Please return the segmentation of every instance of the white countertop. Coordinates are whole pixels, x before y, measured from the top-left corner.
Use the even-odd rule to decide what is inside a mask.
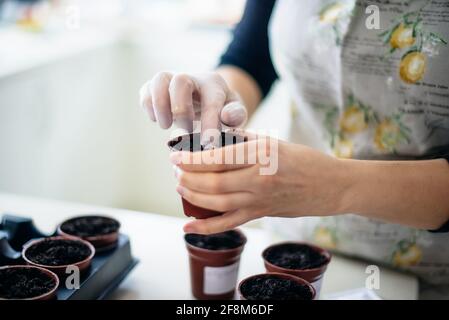
[[[33,218],[37,227],[46,232],[54,231],[55,226],[66,218],[77,214],[93,212],[103,213],[117,218],[122,224],[122,231],[130,236],[133,255],[141,261],[130,275],[110,297],[112,299],[191,299],[188,258],[184,244],[182,226],[188,219],[164,216],[152,213],[135,212],[126,210],[71,203],[0,193],[0,214],[8,212]],[[321,296],[325,298],[328,294],[364,287],[366,278],[365,270],[368,264],[334,255],[324,278]],[[265,230],[246,228],[242,229],[249,239],[242,255],[239,279],[258,273],[264,272],[263,262],[260,256],[263,249],[272,242],[270,235]],[[416,299],[418,294],[418,282],[414,277],[386,269],[380,268],[380,289],[375,292],[384,299]]]

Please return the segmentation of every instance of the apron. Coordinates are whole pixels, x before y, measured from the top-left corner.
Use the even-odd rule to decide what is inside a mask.
[[[449,149],[449,25],[449,1],[414,0],[366,1],[355,0],[325,1],[278,0],[270,22],[269,33],[272,59],[280,77],[287,87],[292,99],[290,133],[290,141],[307,145],[341,158],[393,160],[421,158],[432,155],[438,148]],[[309,241],[338,252],[407,271],[419,276],[423,288],[441,289],[445,296],[445,287],[449,288],[449,234],[437,234],[348,214],[343,216],[322,218],[308,217],[294,220],[273,219],[270,228],[284,238]],[[376,27],[375,15],[366,14],[367,6],[375,4],[379,9],[380,24]],[[408,200],[405,193],[403,202]]]

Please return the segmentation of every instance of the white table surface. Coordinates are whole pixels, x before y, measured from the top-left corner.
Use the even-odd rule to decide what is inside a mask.
[[[0,193],[0,214],[8,212],[33,218],[37,227],[46,232],[52,232],[58,223],[68,217],[82,213],[90,213],[94,212],[106,214],[116,218],[122,223],[122,232],[130,235],[133,255],[141,261],[115,292],[111,294],[110,299],[191,299],[188,258],[183,239],[182,226],[188,219],[164,216],[152,213],[146,213],[50,200]],[[352,260],[334,255],[324,278],[321,296],[325,298],[328,294],[364,287],[366,278],[365,270],[368,263]],[[250,228],[242,228],[249,239],[242,255],[239,275],[239,279],[258,273],[264,272],[263,262],[260,256],[263,249],[272,242],[270,235],[265,230]],[[386,269],[380,267],[380,289],[375,291],[382,299],[416,299],[418,294],[418,282],[414,277]]]

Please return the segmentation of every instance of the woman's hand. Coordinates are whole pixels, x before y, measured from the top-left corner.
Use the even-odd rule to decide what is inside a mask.
[[[195,75],[181,74],[174,74],[167,72],[160,72],[149,81],[143,85],[140,91],[140,104],[147,112],[152,121],[158,122],[161,128],[166,129],[170,127],[174,121],[177,126],[192,133],[194,120],[201,120],[201,131],[203,132],[208,129],[221,129],[221,125],[223,124],[229,127],[238,127],[243,125],[247,119],[247,113],[245,108],[241,102],[237,93],[229,89],[225,80],[217,73],[208,73]]]
[[[308,147],[278,141],[276,150],[269,147],[273,144],[259,144],[257,139],[246,143],[197,153],[179,152],[171,154],[171,160],[176,166],[175,174],[179,182],[177,190],[185,199],[197,206],[225,212],[222,216],[192,221],[184,227],[185,232],[207,234],[220,232],[234,228],[248,221],[266,216],[292,217],[311,216],[323,216],[354,213],[365,217],[427,230],[438,229],[449,220],[449,166],[447,161],[443,159],[412,161],[384,161],[336,159]],[[220,149],[224,154],[223,158],[233,159],[239,148],[243,148],[248,159],[258,159],[252,164],[198,164],[200,159],[213,159],[213,153]],[[261,170],[267,165],[259,155],[268,154],[269,158],[277,161],[278,166],[273,175],[261,175]]]
[[[207,234],[220,232],[231,229],[251,220],[266,216],[295,217],[310,215],[330,215],[342,212],[340,204],[346,189],[345,178],[346,173],[339,160],[304,146],[278,141],[277,150],[270,149],[271,144],[266,143],[256,148],[249,148],[251,144],[258,144],[259,139],[245,143],[246,156],[250,159],[253,152],[270,154],[270,158],[278,161],[277,170],[271,175],[260,175],[261,168],[267,165],[261,165],[260,157],[256,155],[257,163],[240,165],[234,164],[197,164],[200,154],[180,152],[171,154],[171,161],[175,164],[175,175],[179,182],[177,189],[178,193],[188,201],[197,206],[214,210],[225,212],[222,216],[215,217],[203,220],[196,220],[189,223],[184,228],[184,232]],[[225,154],[230,153],[235,154],[237,148],[241,148],[243,144],[221,148]],[[203,159],[206,152],[212,154],[218,150],[203,151]],[[277,158],[273,156],[272,152],[277,152]]]

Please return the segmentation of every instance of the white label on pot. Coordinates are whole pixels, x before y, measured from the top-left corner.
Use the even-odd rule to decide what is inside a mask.
[[[318,300],[319,299],[322,283],[323,277],[320,278],[320,279],[310,284],[314,287],[314,288],[316,292],[315,300]]]
[[[206,266],[204,269],[204,287],[203,289],[205,294],[214,295],[222,294],[227,293],[235,289],[238,275],[239,262],[230,265],[222,267],[212,267]]]

